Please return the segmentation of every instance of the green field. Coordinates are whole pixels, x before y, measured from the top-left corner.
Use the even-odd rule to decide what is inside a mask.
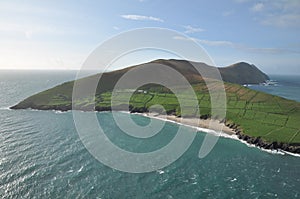
[[[274,141],[293,144],[294,143],[300,143],[300,129],[299,125],[300,117],[300,103],[246,88],[237,84],[225,83],[226,94],[227,98],[227,106],[226,117],[227,123],[236,124],[241,131],[245,134],[254,137],[259,137],[268,142]],[[111,91],[99,93],[94,97],[90,96],[75,102],[77,109],[90,110],[95,105],[96,110],[110,110],[111,106],[118,107],[123,110],[130,106],[130,110],[141,112],[147,111],[153,105],[159,104],[163,106],[168,114],[174,114],[181,117],[180,108],[176,96],[167,89],[161,86],[146,86],[140,89],[144,92],[136,92],[131,96],[129,106],[124,99],[129,93],[125,91],[121,91],[117,94],[113,106],[111,103]],[[59,91],[55,89],[50,89],[25,100],[23,103],[34,104],[31,108],[46,109],[61,109],[61,107],[66,107],[70,110],[72,98],[70,91],[63,89]],[[201,83],[199,84],[194,84],[193,87],[197,96],[200,109],[200,114],[211,116],[210,97],[205,84]],[[195,107],[190,107],[190,112],[185,113],[188,116],[195,116]],[[187,94],[184,98],[188,103],[189,97]],[[161,111],[159,108],[157,112]]]
[[[225,118],[211,114],[211,99],[203,77],[198,73],[189,62],[180,60],[158,60],[148,63],[106,73],[101,76],[101,82],[94,93],[91,91],[90,87],[99,81],[99,74],[80,79],[75,81],[81,86],[81,97],[74,100],[72,105],[72,97],[74,81],[67,82],[47,90],[34,95],[24,100],[11,108],[16,109],[23,109],[30,108],[44,110],[52,109],[65,111],[73,108],[81,110],[92,111],[92,110],[103,111],[107,111],[114,107],[114,110],[129,110],[133,112],[146,112],[154,105],[158,104],[163,106],[167,114],[172,114],[178,116],[195,116],[197,107],[192,107],[191,104],[200,107],[200,115],[204,118],[211,117],[221,120],[225,119],[227,124],[242,132],[243,135],[247,135],[253,138],[259,137],[264,141],[268,143],[277,142],[295,145],[296,146],[300,145],[300,103],[295,101],[290,100],[257,91],[255,91],[235,83],[247,80],[246,82],[260,82],[264,80],[268,77],[260,71],[253,65],[241,63],[225,68],[219,68],[223,79],[231,82],[224,82],[226,93],[226,100],[227,106]],[[143,86],[136,90],[132,96],[128,96],[130,87],[126,87],[118,91],[116,99],[111,105],[111,93],[119,79],[128,71],[138,69],[142,66],[147,66],[149,70],[149,75],[160,76],[160,68],[151,63],[158,63],[166,65],[175,69],[181,73],[189,82],[192,86],[197,97],[196,103],[191,103],[191,97],[181,85],[177,85],[172,77],[167,77],[170,82],[174,82],[173,87],[179,90],[185,105],[184,113],[182,113],[176,96],[168,89],[159,85],[152,84]],[[205,69],[210,67],[200,62],[197,67]],[[160,112],[161,108],[156,108],[155,111]],[[213,86],[218,87],[218,84],[214,82]],[[126,102],[126,96],[130,101]],[[160,78],[166,78],[164,75]],[[242,79],[239,74],[243,75]],[[151,69],[155,66],[155,70]]]
[[[257,137],[259,136],[263,139],[269,142],[278,141],[276,142],[293,143],[300,143],[300,129],[299,125],[300,117],[300,103],[284,99],[279,97],[248,89],[238,85],[232,84],[226,84],[227,104],[226,118],[227,122],[237,124],[244,133],[250,136]],[[151,106],[155,104],[161,104],[168,113],[172,113],[177,115],[181,115],[180,110],[176,96],[171,93],[162,93],[158,91],[153,92],[141,93],[136,93],[131,97],[130,106],[140,108],[144,107],[148,109]],[[203,91],[199,85],[193,85],[196,92],[201,115],[211,115],[210,104],[210,97],[207,91]],[[96,106],[102,106],[106,104],[110,105],[110,92],[101,94],[102,98],[97,98]],[[195,115],[195,107],[189,107],[191,112],[186,114],[189,116]],[[122,94],[120,94],[120,105],[122,102]],[[189,96],[185,96],[185,100],[189,100]]]

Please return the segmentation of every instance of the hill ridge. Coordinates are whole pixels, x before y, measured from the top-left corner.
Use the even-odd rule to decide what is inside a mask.
[[[222,118],[217,115],[211,115],[211,106],[210,95],[207,86],[200,75],[195,73],[198,71],[187,61],[169,60],[156,60],[156,62],[166,64],[179,71],[189,82],[197,95],[199,107],[201,111],[200,118],[216,118],[235,130],[238,137],[245,140],[250,143],[269,149],[282,149],[300,154],[300,130],[298,122],[300,119],[300,103],[295,101],[290,100],[250,89],[234,82],[242,78],[253,78],[253,72],[259,74],[258,80],[264,81],[268,77],[253,65],[245,63],[236,64],[235,67],[219,68],[221,75],[232,82],[224,82],[227,106],[226,111],[226,118]],[[138,90],[143,92],[134,92],[130,99],[130,102],[122,100],[124,96],[128,95],[126,90],[117,93],[120,99],[116,104],[111,104],[112,91],[115,85],[118,81],[130,68],[123,69],[102,74],[101,79],[101,86],[97,85],[96,94],[89,90],[91,84],[98,82],[99,74],[94,75],[77,80],[81,84],[84,97],[74,101],[72,97],[74,81],[67,82],[29,97],[11,108],[14,109],[21,109],[58,110],[65,111],[73,109],[87,111],[111,111],[113,106],[115,110],[137,112],[148,112],[150,107],[156,104],[159,104],[164,107],[168,115],[174,115],[178,117],[194,117],[195,111],[195,107],[188,107],[188,114],[182,114],[177,97],[167,88],[160,85],[156,85],[150,84],[141,86]],[[147,75],[154,75],[175,82],[174,78],[161,76],[159,67],[156,63],[156,70],[149,70],[151,72]],[[150,66],[153,62],[132,66],[131,68],[137,68],[140,66]],[[192,64],[196,67],[212,67],[202,63]],[[170,86],[179,87],[184,95],[186,89],[182,87],[174,84]],[[239,74],[237,73],[245,70],[249,71],[245,74]],[[218,87],[218,84],[223,82],[216,81],[214,86]],[[190,96],[186,95],[185,99],[190,101]],[[234,78],[237,74],[240,78]]]

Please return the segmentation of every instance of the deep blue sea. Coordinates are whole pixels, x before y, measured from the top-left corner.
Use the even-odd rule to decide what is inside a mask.
[[[272,154],[253,147],[248,146],[236,140],[221,137],[211,153],[201,160],[197,155],[206,133],[198,133],[190,148],[176,161],[163,169],[147,173],[135,174],[122,172],[103,165],[92,156],[83,145],[75,128],[72,112],[61,113],[52,111],[10,110],[6,108],[12,106],[28,96],[61,83],[75,78],[75,72],[49,71],[0,71],[0,191],[0,198],[123,198],[235,198],[300,198],[300,158],[289,155]],[[282,76],[270,76],[277,81],[277,86],[253,86],[253,88],[295,100],[300,101],[300,77]],[[109,138],[114,142],[130,151],[136,148],[136,140],[128,136],[124,136],[113,122],[111,113],[97,113],[97,117],[100,118]],[[142,141],[137,141],[139,146],[148,151],[154,150],[170,140],[178,128],[176,123],[166,123],[159,136],[151,138],[145,145],[141,145]],[[149,119],[138,115],[132,115],[137,123],[147,123]],[[93,113],[81,113],[89,115]]]

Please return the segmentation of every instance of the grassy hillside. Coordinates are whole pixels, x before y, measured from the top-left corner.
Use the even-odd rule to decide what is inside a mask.
[[[226,119],[228,123],[232,125],[236,124],[244,134],[254,137],[260,137],[264,140],[269,142],[300,143],[300,127],[298,121],[300,121],[300,103],[246,88],[235,84],[226,83],[227,105]],[[169,114],[181,115],[180,108],[176,96],[165,88],[161,87],[157,87],[155,88],[142,88],[143,92],[136,92],[131,98],[130,104],[132,111],[142,111],[149,109],[150,105],[159,104],[163,105]],[[204,84],[195,84],[193,86],[199,100],[200,114],[203,116],[210,116],[210,97]],[[110,92],[106,92],[96,96],[96,109],[109,110],[111,105],[110,100],[111,94]],[[121,97],[126,95],[126,91],[119,94],[119,104],[114,104],[114,106],[119,106],[124,105]],[[185,116],[194,116],[194,107],[190,107],[191,112]],[[90,102],[87,100],[80,105],[84,106],[89,106]],[[184,98],[189,101],[189,95]],[[222,118],[217,118],[221,120]]]
[[[300,128],[299,124],[300,118],[300,103],[246,88],[237,84],[225,83],[227,99],[227,106],[226,119],[228,123],[237,124],[245,134],[256,137],[260,136],[265,140],[271,142],[275,141],[287,143],[300,143]],[[159,86],[148,85],[139,89],[144,91],[135,92],[131,99],[130,103],[131,111],[143,112],[149,109],[150,105],[159,104],[165,107],[166,111],[170,114],[181,115],[180,108],[176,96],[166,88]],[[71,92],[72,84],[68,83],[60,87],[48,90],[33,96],[29,100],[32,108],[43,109],[48,109],[69,110],[71,107]],[[211,114],[210,107],[210,97],[204,82],[192,85],[199,101],[200,113],[203,116]],[[111,91],[106,91],[95,95],[95,110],[111,110]],[[78,109],[87,110],[92,110],[93,106],[92,95],[75,103]],[[119,93],[118,100],[114,106],[122,108],[127,107],[123,99],[128,93],[124,91]],[[191,106],[188,116],[192,116],[196,113],[193,112],[194,108]],[[190,96],[186,96],[185,99],[188,100]]]
[[[207,88],[201,76],[195,76],[194,68],[184,67],[180,71],[188,78],[194,89],[198,99],[201,117],[205,118],[210,117],[215,117],[221,120],[226,119],[226,123],[246,135],[253,137],[260,137],[264,141],[271,143],[275,141],[285,143],[296,145],[300,144],[300,103],[295,101],[289,100],[276,96],[249,89],[240,85],[226,82],[224,83],[227,97],[227,105],[226,118],[218,118],[218,116],[211,115],[210,98]],[[168,114],[173,114],[181,117],[181,111],[176,96],[168,89],[159,85],[146,85],[138,89],[132,96],[129,105],[124,102],[125,95],[129,95],[126,89],[119,92],[117,102],[112,105],[111,102],[111,91],[115,83],[129,68],[104,74],[102,81],[107,83],[98,88],[95,97],[87,93],[86,97],[75,102],[76,109],[87,110],[96,110],[100,111],[107,110],[111,110],[111,106],[116,107],[121,110],[127,110],[129,106],[131,111],[136,112],[146,112],[153,104],[158,104],[163,105]],[[42,92],[28,98],[12,108],[32,108],[46,110],[50,109],[65,110],[70,110],[72,107],[72,91],[74,82],[68,82],[51,89]],[[97,76],[92,76],[80,80],[87,89]],[[167,63],[178,70],[183,66],[173,61]],[[190,111],[183,116],[194,116],[195,107],[190,107]],[[189,101],[190,96],[186,95],[184,98]],[[185,89],[181,88],[184,94]]]
[[[162,64],[170,67],[180,72],[192,85],[203,81],[203,78],[194,67],[207,71],[210,71],[212,67],[207,65],[204,63],[199,63],[193,62],[193,66],[190,62],[183,60],[166,60],[160,59],[147,63],[111,72],[105,73],[101,76],[101,80],[102,84],[97,87],[97,94],[112,90],[119,79],[123,75],[129,70],[144,67],[153,68],[154,73],[158,76],[161,74],[160,69],[156,64]],[[48,105],[51,104],[51,106],[60,105],[65,105],[64,109],[69,110],[71,106],[70,105],[74,82],[70,81],[45,91],[32,96],[26,99],[12,108],[25,108],[48,109]],[[253,65],[241,62],[224,68],[218,68],[223,79],[227,82],[244,84],[255,83],[261,83],[270,78],[260,71]],[[91,85],[98,81],[99,74],[94,75],[78,80],[79,84],[86,88],[85,90],[87,96],[91,95],[89,92]],[[161,78],[168,79],[167,81],[176,83],[172,77],[161,76]]]
[[[219,68],[220,72],[222,75],[223,81],[228,82],[240,84],[255,84],[263,82],[266,80],[269,80],[269,77],[265,74],[261,72],[258,68],[253,65],[248,65],[250,64],[243,62],[239,62],[241,63],[234,64],[230,66],[222,68]]]

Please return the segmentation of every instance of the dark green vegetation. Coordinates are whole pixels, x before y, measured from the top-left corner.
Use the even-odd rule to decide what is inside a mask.
[[[226,83],[225,85],[227,96],[227,105],[226,122],[233,127],[236,126],[245,134],[255,137],[261,137],[263,140],[271,142],[275,141],[287,143],[300,143],[300,130],[298,121],[300,120],[300,103],[299,103],[279,97],[252,90],[235,84]],[[158,86],[154,88],[142,88],[131,97],[130,106],[131,111],[136,112],[145,112],[153,105],[160,104],[165,108],[167,113],[180,116],[181,114],[176,96],[165,88]],[[200,83],[193,86],[199,100],[200,113],[203,117],[207,116],[211,117],[210,102],[210,98],[205,84]],[[111,92],[106,92],[96,96],[96,110],[110,110],[111,106]],[[114,105],[122,109],[123,101],[123,97],[127,94],[124,92],[117,95],[117,101]],[[185,116],[190,117],[194,116],[195,112],[194,107],[190,107],[190,112]],[[81,105],[88,107],[92,102],[87,100]],[[189,100],[188,95],[184,99]],[[157,108],[157,112],[162,111]],[[225,118],[217,118],[221,120]]]
[[[253,65],[248,65],[250,64],[243,62],[239,62],[241,63],[234,64],[230,66],[223,68],[219,68],[223,81],[228,82],[239,84],[256,84],[261,83],[267,80],[269,80],[269,77],[265,74],[261,72],[258,68]]]
[[[224,82],[227,98],[227,105],[226,118],[221,118],[216,115],[211,115],[211,107],[210,96],[206,85],[201,76],[196,72],[194,68],[185,61],[171,60],[157,60],[157,62],[170,66],[183,74],[193,87],[197,96],[200,109],[200,113],[202,118],[212,117],[224,122],[236,131],[240,138],[267,148],[282,148],[299,153],[300,135],[300,129],[299,125],[300,117],[300,103],[257,91],[252,90],[235,83],[257,83],[262,82],[268,79],[266,75],[259,71],[255,66],[244,63],[240,63],[229,67],[220,69],[221,74],[224,79],[228,81],[233,80],[232,83],[228,82]],[[159,104],[163,106],[168,114],[173,114],[179,116],[183,116],[180,109],[177,98],[169,89],[159,85],[145,85],[136,90],[130,99],[129,106],[124,100],[130,88],[119,91],[115,103],[111,104],[112,89],[119,78],[128,70],[139,66],[135,66],[130,68],[103,74],[95,96],[92,96],[86,88],[86,92],[85,97],[74,102],[75,106],[73,108],[87,111],[91,110],[104,111],[111,110],[112,106],[119,110],[129,110],[133,112],[147,112],[152,105]],[[31,108],[45,110],[54,109],[63,111],[72,109],[72,91],[74,82],[68,82],[30,97],[11,108],[16,109]],[[83,87],[89,88],[89,84],[97,79],[97,74],[80,80]],[[195,115],[195,107],[190,107],[184,116],[191,117]],[[188,101],[190,96],[184,94],[185,89],[174,83],[174,88],[181,89],[184,99]],[[199,64],[199,67],[210,67],[203,64]],[[218,87],[220,82],[215,82],[215,87]],[[159,67],[154,70],[159,74]],[[293,145],[293,150],[286,148]],[[155,111],[160,112],[159,108]],[[237,74],[241,76],[236,78]]]

